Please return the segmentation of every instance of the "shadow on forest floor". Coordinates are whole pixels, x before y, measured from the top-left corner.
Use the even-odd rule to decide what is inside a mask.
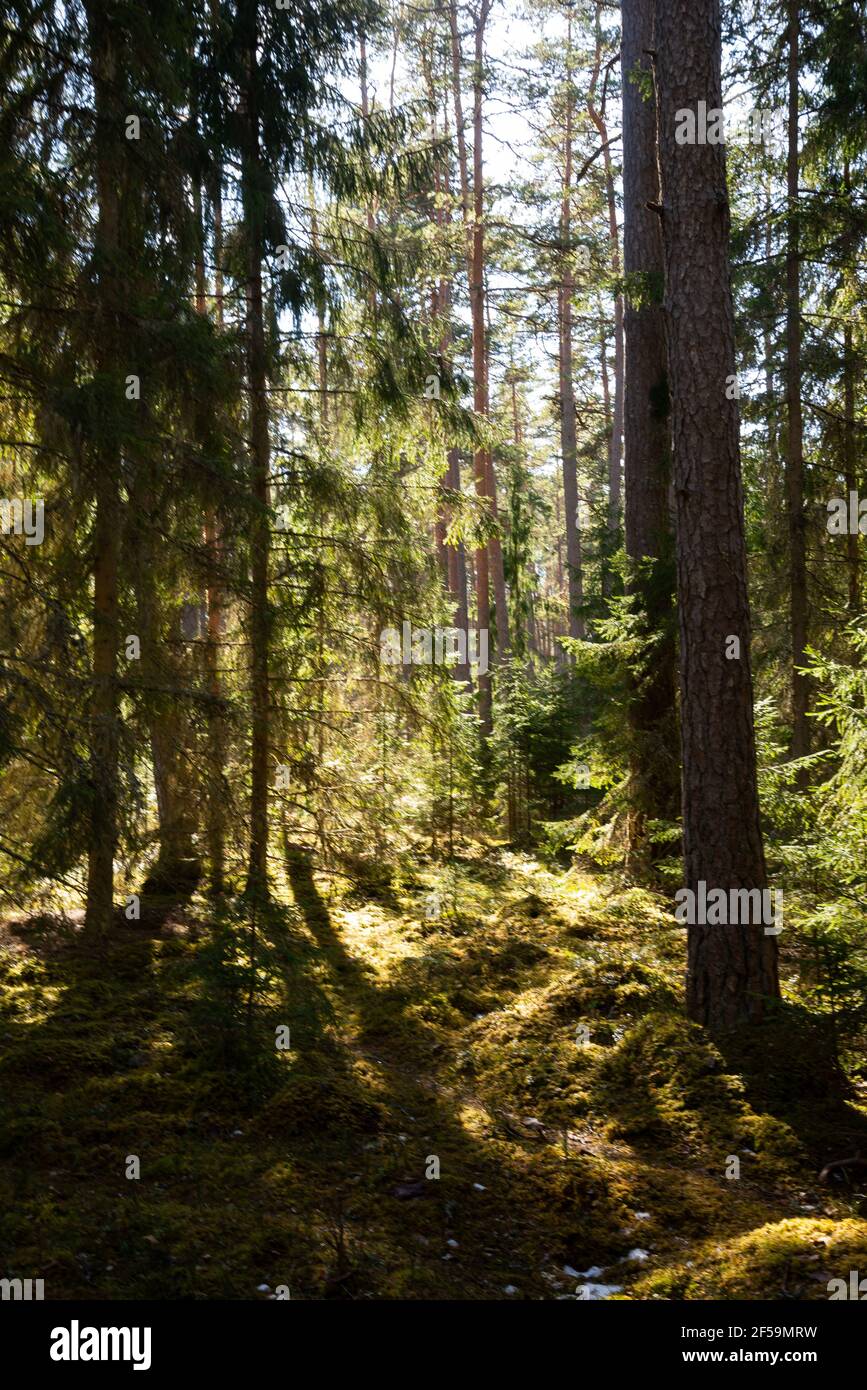
[[[418,894],[436,881],[436,866],[421,871],[413,887],[363,901],[358,892],[324,894],[309,854],[288,845],[285,866],[294,902],[272,905],[252,922],[243,899],[173,901],[143,895],[141,921],[119,919],[104,952],[91,950],[72,926],[39,918],[0,934],[0,1266],[5,1276],[43,1277],[48,1298],[256,1298],[287,1286],[293,1298],[545,1298],[574,1296],[581,1271],[597,1265],[607,1283],[630,1297],[824,1297],[822,1277],[867,1260],[867,1232],[855,1192],[820,1188],[817,1167],[864,1142],[865,1113],[832,1088],[811,1027],[793,1010],[783,1033],[755,1039],[750,1056],[715,1045],[680,1013],[681,939],[667,928],[652,896],[545,869],[519,856],[458,865],[458,905],[427,921]],[[726,1180],[732,1155],[743,1165],[739,1182]]]

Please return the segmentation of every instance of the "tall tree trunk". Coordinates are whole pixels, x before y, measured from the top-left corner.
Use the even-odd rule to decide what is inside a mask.
[[[456,0],[450,0],[449,8],[452,60],[452,82],[463,217],[467,235],[466,253],[470,286],[472,325],[474,390],[474,408],[478,411],[484,402],[484,324],[481,281],[477,287],[474,279],[476,236],[472,207],[461,88],[461,55]],[[488,547],[483,544],[475,548],[474,560],[477,627],[482,631],[490,629],[490,584]],[[479,711],[483,735],[488,736],[492,730],[492,696],[490,671],[478,676],[479,696]],[[487,479],[484,451],[478,448],[474,454],[474,471],[476,494],[481,501],[487,498]],[[477,369],[477,344],[481,334],[481,373]]]
[[[210,892],[218,894],[224,890],[225,862],[225,821],[226,787],[225,770],[226,734],[220,664],[225,605],[222,580],[222,545],[218,517],[215,508],[208,508],[205,517],[205,540],[209,571],[207,590],[207,630],[204,657],[208,697],[208,797],[207,838]]]
[[[448,547],[448,585],[455,604],[455,619],[457,627],[468,636],[469,628],[466,554],[463,540],[456,545]],[[461,476],[460,451],[454,447],[447,451],[446,485],[455,494],[461,494]],[[451,348],[451,332],[450,317],[452,301],[452,285],[450,281],[443,281],[442,296],[442,311],[448,329],[443,352],[447,355]],[[444,167],[442,188],[446,196],[445,205],[442,216],[444,225],[451,224],[451,182],[449,156],[447,156]],[[462,663],[455,667],[455,678],[471,685],[472,681],[469,663]],[[444,133],[448,140],[449,134],[448,101],[447,96],[444,101],[443,112]],[[457,90],[459,98],[459,83]]]
[[[484,48],[485,31],[493,0],[481,0],[475,17],[473,87],[473,226],[471,280],[470,288],[473,319],[473,360],[474,382],[478,384],[474,396],[474,409],[487,418],[489,411],[489,362],[486,323],[485,250],[483,143]],[[509,626],[502,544],[497,527],[488,540],[489,565],[494,597],[498,660],[504,658],[509,648]],[[490,450],[483,450],[485,487],[494,523],[498,523],[497,484],[494,462]]]
[[[196,614],[196,609],[173,598],[162,600],[159,581],[159,512],[155,461],[150,455],[130,450],[131,474],[125,551],[129,556],[136,602],[136,632],[140,641],[140,658],[137,664],[145,719],[149,734],[158,822],[158,856],[148,876],[146,891],[174,892],[196,880],[200,871],[194,845],[197,799],[192,777],[194,734],[187,704],[191,691],[190,661],[177,653],[185,617]],[[142,437],[147,437],[146,415],[140,409]]]
[[[843,460],[846,497],[858,491],[858,481],[855,409],[855,386],[856,360],[854,352],[851,311],[847,306],[847,317],[844,328],[843,377],[844,417],[843,428]],[[847,603],[853,618],[861,613],[861,575],[860,534],[849,532],[847,536]],[[848,159],[844,165],[844,186],[848,198],[851,198],[851,177]],[[851,278],[847,272],[847,281]]]
[[[207,724],[207,845],[209,885],[212,894],[221,894],[225,886],[226,790],[225,764],[226,754],[226,727],[220,667],[224,616],[226,606],[222,576],[223,552],[220,521],[216,507],[208,506],[205,512],[204,533],[207,562],[207,629],[204,653],[206,687],[209,698]],[[214,172],[212,191],[215,319],[219,330],[224,326],[223,295],[223,236],[222,169],[219,164]],[[204,285],[205,229],[200,226],[201,287],[200,312],[205,312]],[[219,17],[219,0],[210,0],[211,32],[216,34]]]
[[[608,454],[608,499],[607,526],[613,550],[619,533],[621,506],[621,466],[624,420],[624,305],[622,293],[617,292],[614,303],[614,396]],[[620,282],[621,270],[614,176],[605,111],[604,94],[600,108],[594,104],[602,57],[601,4],[596,5],[596,45],[593,70],[588,97],[588,112],[595,126],[603,147],[603,162],[611,267],[615,283]],[[609,562],[603,566],[602,585],[604,594],[609,595],[613,592],[613,573]]]
[[[256,4],[249,4],[245,106],[246,139],[242,171],[242,193],[246,248],[247,333],[246,339],[249,409],[251,488],[254,509],[251,530],[250,644],[251,648],[251,765],[250,838],[247,889],[253,896],[264,896],[268,887],[268,827],[270,728],[269,657],[271,623],[268,588],[270,543],[269,486],[270,460],[269,410],[263,300],[262,265],[264,254],[263,208],[266,176],[261,160],[256,73]]]
[[[844,327],[844,361],[843,365],[844,405],[843,445],[845,488],[847,498],[858,489],[857,460],[855,430],[855,362],[851,322],[847,321]],[[847,574],[848,584],[847,603],[853,618],[861,612],[861,575],[860,534],[850,532],[847,536]]]
[[[671,450],[668,382],[662,294],[664,275],[660,220],[652,205],[659,203],[656,119],[650,55],[654,46],[655,0],[622,0],[622,36],[624,268],[631,290],[625,306],[625,387],[624,422],[625,530],[629,569],[628,586],[653,646],[634,676],[629,707],[632,782],[628,828],[628,858],[633,867],[644,863],[647,853],[647,821],[651,819],[677,819],[680,777],[676,755],[674,586],[673,547],[668,502],[671,474]]]
[[[195,763],[195,734],[188,703],[192,693],[193,661],[180,644],[199,636],[201,607],[176,597],[161,599],[158,581],[158,481],[155,461],[147,455],[133,458],[133,477],[128,490],[133,521],[128,546],[135,557],[134,582],[137,604],[137,630],[141,644],[140,670],[149,732],[158,817],[159,851],[146,885],[149,891],[177,892],[197,881],[201,869],[195,846],[198,798],[191,771]],[[193,217],[199,242],[194,269],[196,311],[205,314],[204,254],[201,244],[202,209],[201,188],[197,182],[193,190]],[[194,416],[194,435],[201,447],[208,436],[208,420],[201,405]],[[141,436],[147,438],[147,414],[140,402]]]
[[[583,639],[586,634],[583,613],[583,583],[581,541],[578,512],[577,434],[575,394],[573,376],[573,308],[574,278],[571,247],[571,215],[573,152],[574,98],[572,87],[572,18],[570,10],[567,22],[567,87],[564,136],[564,169],[560,216],[561,276],[558,292],[558,374],[560,430],[567,564],[568,604],[568,633],[571,638]]]
[[[482,106],[481,63],[485,25],[490,8],[490,0],[482,0],[475,24],[476,55],[473,86],[474,112],[473,186],[471,191],[461,90],[462,61],[456,0],[449,0],[452,64],[452,81],[463,216],[467,234],[466,247],[472,331],[473,399],[475,412],[483,419],[487,418],[488,405],[484,287],[484,200],[481,129]],[[496,597],[496,576],[493,572],[493,549],[490,542],[477,546],[474,558],[477,626],[481,630],[491,630],[491,582],[493,577]],[[491,504],[491,471],[486,449],[478,447],[473,454],[476,497]],[[493,729],[491,676],[489,671],[478,676],[480,718],[483,735],[488,736]]]
[[[778,501],[776,492],[780,475],[779,462],[779,409],[775,390],[773,341],[775,322],[771,317],[765,316],[762,332],[763,342],[763,360],[765,384],[764,403],[767,425],[767,455],[768,461],[765,476],[765,498],[767,507],[777,509]],[[774,228],[773,203],[773,172],[768,172],[763,213],[765,220],[765,236],[764,247],[767,267],[772,265]]]
[[[447,546],[448,578],[448,585],[455,607],[455,623],[460,631],[467,633],[469,625],[467,597],[467,578],[464,546],[462,540],[458,546]],[[457,447],[448,450],[447,460],[446,485],[455,494],[461,493],[460,456]],[[455,666],[455,674],[457,679],[467,682],[471,680],[470,668],[466,663]]]
[[[457,546],[444,544],[452,509],[444,502],[437,524],[437,544],[439,550],[441,537],[445,571],[444,578],[454,606],[454,622],[460,631],[468,635],[468,621],[465,556],[462,541]],[[444,364],[450,364],[452,344],[451,320],[452,282],[443,276],[433,295],[433,317],[441,321],[440,355]],[[435,189],[436,197],[435,220],[440,229],[451,225],[449,157],[447,153],[441,175],[438,167],[435,173]],[[444,486],[453,493],[460,494],[461,486],[459,449],[453,447],[447,450]],[[455,679],[466,684],[472,681],[468,662],[459,662],[452,669]],[[432,66],[426,68],[429,98],[433,107],[436,97]],[[447,101],[444,107],[444,132],[447,139],[449,132]],[[437,135],[434,117],[433,138]]]
[[[117,840],[119,724],[117,677],[119,631],[118,608],[118,571],[121,510],[120,491],[120,447],[113,422],[120,403],[123,355],[119,314],[124,296],[121,264],[120,198],[125,182],[125,163],[120,145],[122,122],[117,86],[117,58],[108,14],[100,0],[88,0],[86,10],[96,122],[95,127],[97,220],[95,234],[95,258],[97,271],[94,358],[97,378],[109,401],[94,448],[95,518],[93,537],[93,621],[92,692],[90,708],[90,780],[91,804],[85,923],[86,932],[100,938],[109,929],[113,915],[114,858]]]
[[[708,109],[721,108],[721,38],[719,0],[658,0],[656,51],[658,124],[677,528],[677,564],[681,651],[681,721],[685,876],[687,889],[765,889],[767,883],[758,804],[738,404],[726,396],[727,381],[735,374],[734,321],[728,256],[730,223],[723,144],[677,145],[676,112],[706,100]],[[760,923],[735,926],[691,925],[688,929],[687,1009],[691,1017],[714,1028],[731,1028],[761,1017],[766,999],[779,995],[776,939]],[[739,658],[727,659],[730,635],[740,639]]]
[[[788,0],[788,143],[787,168],[786,301],[786,366],[787,422],[785,442],[786,478],[790,547],[790,611],[792,654],[791,692],[792,706],[792,756],[798,758],[810,751],[810,729],[808,715],[808,677],[799,669],[806,665],[808,606],[806,548],[806,516],[804,508],[804,475],[801,385],[800,235],[799,220],[799,137],[798,124],[799,102],[799,0]]]

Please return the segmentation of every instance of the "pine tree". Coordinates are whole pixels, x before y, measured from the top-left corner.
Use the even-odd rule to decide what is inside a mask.
[[[670,517],[671,449],[665,330],[662,306],[663,263],[653,70],[655,0],[623,0],[622,19],[624,269],[626,278],[624,455],[626,548],[630,564],[629,583],[645,644],[635,672],[630,707],[632,778],[628,854],[635,865],[647,857],[648,819],[675,820],[679,798],[679,766],[672,750],[676,739],[673,542]]]
[[[729,261],[729,206],[724,145],[677,143],[678,113],[704,100],[709,111],[722,109],[719,0],[658,0],[655,50],[668,349],[672,407],[674,485],[677,511],[677,569],[680,637],[684,860],[686,888],[765,890],[767,882],[758,803],[743,505],[737,399],[725,389],[735,375],[734,330]],[[731,1028],[761,1017],[768,1000],[778,995],[776,938],[754,920],[750,925],[691,925],[688,930],[687,1008],[693,1019],[715,1028]],[[734,660],[726,655],[732,638],[738,643]]]

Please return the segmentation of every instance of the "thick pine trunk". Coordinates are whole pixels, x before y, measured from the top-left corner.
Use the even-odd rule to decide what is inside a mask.
[[[843,371],[843,395],[844,409],[842,454],[846,498],[858,490],[858,472],[855,403],[857,360],[854,350],[852,322],[848,316],[844,326]],[[847,604],[853,618],[861,614],[861,573],[860,534],[850,532],[847,536]],[[844,164],[844,186],[847,198],[851,198],[852,189],[850,165],[847,159]],[[851,289],[851,271],[846,276],[847,287]]]
[[[226,786],[225,766],[227,737],[221,674],[220,670],[223,628],[226,603],[222,576],[223,550],[220,520],[216,506],[209,506],[205,512],[204,534],[207,563],[207,631],[204,652],[205,681],[209,699],[207,722],[207,819],[206,832],[209,888],[212,894],[221,894],[225,889]],[[222,169],[218,163],[214,172],[212,194],[214,231],[213,236],[214,273],[214,311],[218,328],[223,329],[223,236]],[[202,283],[200,311],[205,313],[204,284],[205,237],[203,225],[200,229],[200,259]],[[210,0],[210,21],[212,33],[216,35],[219,23],[219,0]]]
[[[114,859],[117,840],[119,731],[117,675],[119,632],[118,609],[118,569],[121,510],[120,493],[120,451],[112,420],[118,403],[112,399],[94,449],[95,517],[93,536],[93,647],[89,737],[91,796],[85,927],[89,935],[104,936],[113,918]],[[101,4],[89,3],[86,9],[96,121],[96,177],[97,219],[95,242],[97,281],[94,333],[96,374],[105,392],[119,395],[122,381],[120,315],[123,293],[120,266],[120,195],[123,184],[123,159],[119,144],[122,127],[116,92],[117,64],[109,20]]]
[[[578,513],[579,501],[577,466],[577,442],[576,409],[573,378],[571,288],[571,277],[567,274],[559,291],[559,358],[558,363],[561,455],[562,460],[568,606],[568,634],[571,638],[584,639],[586,635],[585,621],[582,613],[583,601],[583,564]]]
[[[625,530],[629,572],[628,585],[648,633],[656,636],[651,656],[635,674],[629,708],[632,739],[631,768],[632,780],[628,854],[633,867],[646,860],[648,819],[677,819],[681,778],[676,754],[674,589],[673,546],[669,508],[671,449],[665,326],[662,306],[663,250],[659,215],[651,207],[659,203],[656,121],[650,53],[654,45],[655,0],[622,0],[622,30],[624,267],[628,282],[634,287],[626,301],[624,439]],[[634,79],[638,71],[644,73],[644,84]]]
[[[810,727],[808,716],[808,677],[799,669],[806,665],[808,606],[804,488],[803,431],[801,392],[801,348],[799,186],[799,138],[798,123],[799,101],[799,0],[788,0],[788,124],[786,277],[786,363],[787,421],[785,445],[786,479],[790,545],[790,612],[792,655],[791,689],[792,711],[792,755],[797,758],[809,753]]]
[[[658,0],[656,58],[659,145],[677,526],[677,567],[681,649],[681,719],[685,879],[688,889],[765,889],[766,875],[758,805],[738,405],[725,391],[735,372],[733,309],[728,255],[730,221],[723,145],[678,145],[675,136],[677,112],[705,100],[708,109],[721,108],[721,41],[719,0]],[[688,927],[687,1007],[691,1018],[717,1029],[731,1028],[761,1017],[766,999],[778,995],[776,939],[759,924]],[[740,639],[740,659],[726,659],[729,635]]]
[[[608,450],[608,497],[607,524],[611,552],[616,548],[620,525],[622,482],[622,458],[624,419],[624,302],[622,293],[616,293],[614,304],[614,386]],[[605,111],[604,92],[601,106],[597,109],[595,102],[602,56],[601,6],[597,3],[595,24],[596,30],[596,46],[588,102],[588,112],[601,140],[611,269],[615,283],[620,280],[621,270],[614,173]],[[614,576],[609,558],[604,566],[602,578],[603,593],[609,595],[613,592]],[[602,353],[605,358],[605,344],[603,339]],[[606,413],[610,405],[606,398]]]
[[[571,215],[573,155],[574,100],[571,91],[567,95],[564,135],[564,167],[560,220],[560,240],[562,251],[561,283],[558,288],[558,370],[560,433],[565,524],[568,606],[568,633],[571,638],[583,639],[586,633],[583,615],[583,583],[581,541],[578,513],[579,500],[578,487],[576,406],[573,376],[573,309],[574,277],[571,255]],[[570,14],[567,29],[568,80],[571,84],[572,31]]]
[[[461,92],[461,51],[455,0],[450,0],[449,13],[451,35],[452,81],[463,216],[467,234],[466,248],[472,332],[473,400],[475,413],[486,420],[488,409],[488,389],[485,320],[482,130],[482,92],[481,71],[484,31],[491,0],[482,0],[475,25],[473,186],[471,191]],[[493,582],[495,602],[499,591],[503,556],[498,542],[489,541],[476,548],[474,558],[477,627],[482,631],[491,631],[491,587]],[[477,448],[473,456],[476,497],[495,511],[495,485],[490,457],[485,449]],[[488,736],[493,728],[491,672],[478,673],[479,711],[483,735]],[[498,618],[498,647],[502,652],[505,620],[505,588],[502,581],[502,608]]]
[[[463,541],[456,546],[447,545],[447,582],[454,606],[454,621],[460,632],[468,633],[469,622],[467,600],[467,585],[466,566]],[[447,458],[446,485],[451,492],[459,494],[461,490],[459,452],[456,448],[448,449]],[[458,663],[454,668],[455,679],[469,683],[471,679],[470,666],[466,663]]]
[[[188,719],[180,707],[179,696],[156,696],[159,707],[151,719],[151,743],[159,822],[159,855],[151,875],[152,884],[172,892],[197,879],[200,873],[200,865],[195,846],[195,794],[191,786],[189,759],[191,733]],[[171,675],[184,679],[176,670]]]
[[[183,635],[184,604],[161,602],[158,581],[158,511],[153,461],[146,456],[133,455],[129,496],[129,524],[124,544],[130,557],[136,603],[136,630],[142,650],[137,667],[145,720],[149,732],[158,821],[158,856],[147,881],[147,889],[171,891],[197,879],[200,869],[195,850],[197,796],[191,769],[195,766],[193,726],[186,703],[193,680],[189,659],[178,654],[178,645]]]
[[[447,546],[447,583],[454,605],[454,621],[459,630],[468,636],[469,628],[466,555],[463,540],[457,546]],[[451,315],[453,287],[450,280],[442,279],[440,290],[439,306],[444,322],[442,352],[444,360],[449,362],[452,344]],[[456,495],[461,493],[460,451],[452,446],[447,452],[445,482],[447,488]],[[452,223],[451,202],[450,153],[444,162],[441,189],[446,195],[445,204],[438,217],[441,227],[447,227]],[[458,663],[454,668],[455,679],[471,685],[471,671],[468,663]],[[448,100],[446,96],[443,109],[444,118],[443,122],[445,137],[449,138]]]
[[[489,366],[486,321],[484,214],[483,119],[484,35],[492,0],[482,0],[476,16],[473,85],[473,228],[471,277],[471,298],[473,321],[474,408],[487,419],[489,411]],[[507,655],[510,642],[503,551],[499,534],[495,529],[488,542],[490,580],[493,589],[498,661]],[[483,453],[485,489],[494,521],[498,524],[497,483],[493,455],[486,449]]]
[[[437,524],[437,545],[442,557],[445,585],[452,599],[455,625],[463,634],[468,635],[468,618],[465,559],[463,541],[456,546],[444,543],[451,516],[451,507],[444,501]],[[433,316],[441,322],[440,352],[443,363],[451,364],[452,336],[450,319],[452,302],[452,282],[444,277],[433,297]],[[447,449],[444,487],[454,494],[461,493],[460,458],[458,448]],[[463,661],[452,668],[455,679],[466,684],[472,682],[469,664]],[[452,213],[447,205],[436,209],[436,222],[441,229],[450,226]],[[447,156],[441,182],[438,177],[436,191],[450,195],[450,182]],[[448,135],[448,118],[443,124]],[[431,88],[431,101],[436,95]]]
[[[205,678],[208,697],[207,764],[207,845],[209,888],[213,894],[223,893],[225,886],[225,833],[226,781],[225,777],[226,733],[222,684],[220,668],[225,601],[221,574],[222,560],[222,543],[216,508],[207,508],[205,520],[205,544],[208,561],[207,608],[207,629],[204,653]]]
[[[853,348],[853,337],[851,324],[847,322],[844,328],[844,350],[843,373],[844,397],[843,450],[846,498],[858,490],[858,481],[855,406],[855,358]],[[850,533],[847,537],[847,603],[853,618],[861,614],[861,571],[860,534]]]
[[[270,543],[269,486],[270,460],[269,414],[263,296],[262,264],[264,253],[263,210],[265,173],[262,166],[259,138],[259,116],[256,101],[256,52],[255,9],[251,10],[253,34],[247,48],[248,81],[245,96],[246,142],[242,174],[242,191],[247,263],[247,325],[246,340],[250,443],[250,482],[254,508],[251,529],[251,578],[249,623],[251,696],[251,770],[250,837],[247,890],[252,896],[264,896],[268,888],[268,819],[270,731],[269,678],[270,613],[268,588]]]

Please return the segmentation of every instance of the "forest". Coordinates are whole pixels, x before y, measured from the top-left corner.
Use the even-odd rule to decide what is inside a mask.
[[[0,21],[0,1288],[3,1300],[706,1303],[867,1299],[867,258],[867,2],[838,0],[7,0]]]

